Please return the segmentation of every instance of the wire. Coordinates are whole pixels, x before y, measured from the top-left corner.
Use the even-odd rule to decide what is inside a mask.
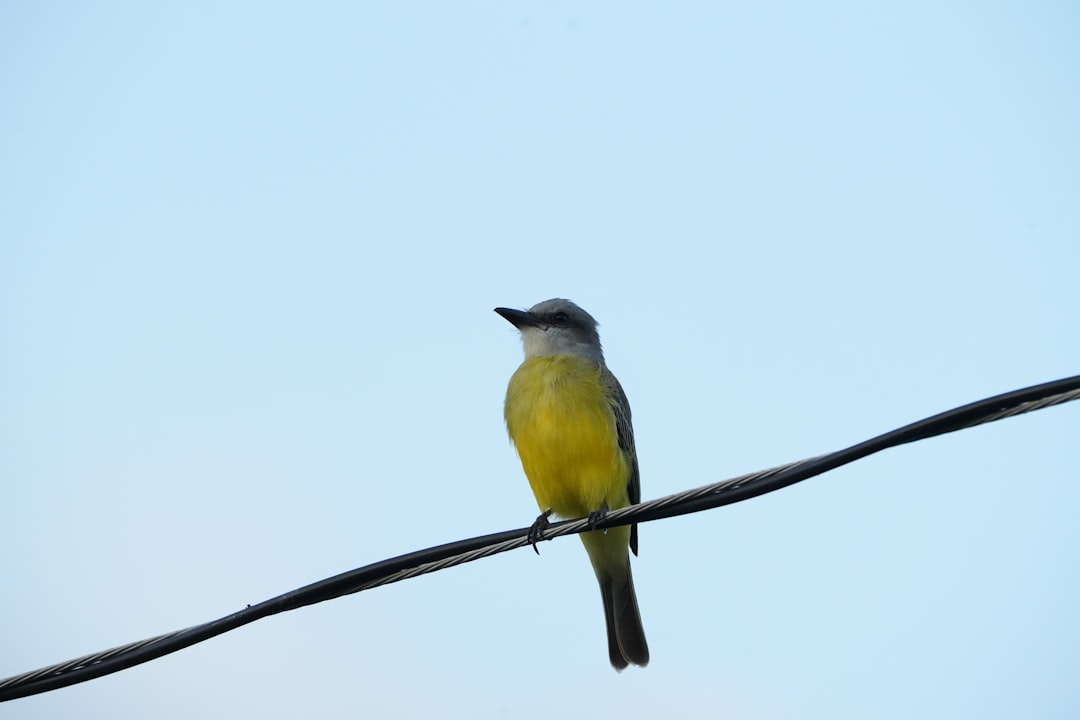
[[[69,686],[153,660],[266,617],[461,564],[528,545],[528,528],[521,528],[445,544],[384,560],[313,583],[209,622],[107,650],[0,680],[0,702],[6,701]],[[613,511],[592,527],[599,529],[678,516],[738,502],[772,492],[875,453],[894,447],[1079,399],[1080,376],[1073,376],[988,398],[921,420],[842,450],[745,475]],[[554,523],[545,531],[545,540],[581,532],[590,527],[586,518]]]

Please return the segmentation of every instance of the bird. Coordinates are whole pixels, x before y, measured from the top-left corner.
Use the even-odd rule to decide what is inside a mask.
[[[504,407],[505,424],[541,511],[529,534],[535,549],[551,514],[568,519],[588,517],[592,526],[610,511],[640,503],[640,479],[629,403],[621,385],[606,365],[594,317],[570,300],[553,297],[524,310],[500,307],[494,310],[519,330],[525,359],[509,380]],[[619,672],[631,664],[645,667],[650,658],[632,578],[629,553],[638,554],[637,524],[584,532],[580,534],[601,590],[610,664]]]

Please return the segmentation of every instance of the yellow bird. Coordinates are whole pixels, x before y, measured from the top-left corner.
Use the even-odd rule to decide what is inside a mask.
[[[609,511],[640,502],[640,482],[629,404],[622,388],[605,363],[594,317],[568,299],[550,299],[524,311],[500,307],[494,310],[520,330],[526,359],[510,379],[504,409],[507,427],[542,513],[533,526],[533,538],[542,533],[550,513],[566,518],[588,517],[595,523]],[[611,664],[619,671],[631,664],[646,666],[650,657],[640,617],[629,561],[629,549],[637,555],[637,525],[583,532],[580,537],[588,553],[601,589]]]

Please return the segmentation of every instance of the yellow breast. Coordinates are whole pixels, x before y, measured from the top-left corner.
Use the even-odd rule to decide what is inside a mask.
[[[508,429],[541,510],[551,509],[561,517],[583,517],[606,503],[611,510],[628,505],[627,484],[630,465],[619,446],[615,418],[600,367],[588,359],[568,354],[532,358],[525,361],[510,379],[505,406],[505,417]]]

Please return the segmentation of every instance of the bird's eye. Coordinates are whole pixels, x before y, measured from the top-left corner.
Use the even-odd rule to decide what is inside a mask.
[[[552,322],[557,325],[563,326],[567,325],[569,319],[567,314],[562,311],[558,311],[551,316]]]

